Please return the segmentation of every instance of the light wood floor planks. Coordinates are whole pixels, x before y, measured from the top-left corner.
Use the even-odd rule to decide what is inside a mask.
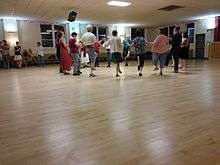
[[[80,77],[64,76],[57,73],[57,66],[52,66],[42,69],[36,67],[19,70],[0,70],[0,165],[220,165],[220,62],[208,61],[191,61],[190,70],[187,74],[172,74],[170,68],[166,69],[165,76],[160,77],[157,72],[152,71],[153,67],[148,63],[144,70],[144,77],[138,78],[135,64],[123,69],[123,76],[115,79],[115,72],[114,68],[101,67],[97,69],[97,78],[88,78],[89,69],[83,69],[84,74]]]

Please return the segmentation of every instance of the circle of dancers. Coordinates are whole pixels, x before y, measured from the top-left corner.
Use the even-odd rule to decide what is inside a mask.
[[[130,56],[133,47],[135,57],[137,60],[137,64],[138,76],[141,77],[143,76],[143,71],[145,59],[146,51],[146,46],[150,46],[151,48],[153,64],[155,66],[154,71],[159,70],[159,73],[162,77],[163,73],[163,69],[168,66],[171,58],[172,58],[174,70],[173,73],[178,73],[180,68],[185,72],[187,68],[187,61],[189,54],[189,41],[187,33],[180,33],[180,27],[175,27],[174,34],[172,38],[168,38],[165,33],[164,29],[160,29],[160,33],[153,42],[147,42],[143,36],[141,31],[137,30],[135,34],[135,38],[131,41],[129,37],[127,37],[122,41],[116,30],[113,30],[111,35],[106,38],[104,36],[99,42],[93,32],[93,26],[87,24],[86,31],[79,40],[76,32],[72,33],[68,43],[65,42],[64,33],[60,31],[57,32],[56,49],[57,47],[57,55],[56,55],[60,62],[60,73],[63,73],[65,75],[70,75],[71,68],[73,64],[73,76],[79,76],[82,74],[81,67],[86,67],[90,61],[90,77],[96,77],[95,71],[99,64],[99,51],[101,47],[105,48],[107,53],[107,59],[108,65],[106,66],[110,68],[112,60],[116,65],[116,77],[120,77],[122,73],[121,67],[121,63],[124,62],[126,67],[128,64],[128,59]],[[10,57],[9,48],[7,41],[3,40],[3,42],[0,41],[0,55],[3,66],[7,69],[9,68]],[[22,58],[21,47],[17,41],[14,50],[15,55],[14,60],[17,67],[19,70],[22,66]],[[44,59],[43,48],[40,42],[37,42],[37,61],[39,66],[44,67]],[[178,62],[181,61],[181,64]]]

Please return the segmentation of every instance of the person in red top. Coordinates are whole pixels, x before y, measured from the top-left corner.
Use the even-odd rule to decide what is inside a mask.
[[[64,74],[65,75],[69,75],[70,73],[66,72],[71,70],[72,60],[72,59],[69,53],[68,52],[68,47],[66,43],[65,42],[64,37],[64,33],[62,32],[61,31],[58,35],[60,47],[60,65]]]
[[[74,76],[78,76],[83,73],[80,71],[81,67],[81,60],[80,53],[79,48],[80,50],[80,45],[77,41],[77,33],[74,32],[70,35],[72,36],[69,41],[69,46],[71,54],[72,57],[74,62],[74,67],[73,74]]]
[[[95,62],[95,67],[99,67],[99,51],[101,46],[102,48],[101,42],[99,41],[97,41],[94,46],[95,50],[96,59]]]

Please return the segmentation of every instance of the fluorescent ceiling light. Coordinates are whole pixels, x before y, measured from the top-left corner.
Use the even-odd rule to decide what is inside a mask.
[[[125,7],[129,6],[132,4],[130,2],[118,1],[109,1],[107,4],[111,6]]]

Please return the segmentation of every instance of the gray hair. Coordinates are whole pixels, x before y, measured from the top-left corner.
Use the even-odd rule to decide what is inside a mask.
[[[93,26],[91,25],[87,25],[86,28],[88,32],[92,32],[93,28]]]

